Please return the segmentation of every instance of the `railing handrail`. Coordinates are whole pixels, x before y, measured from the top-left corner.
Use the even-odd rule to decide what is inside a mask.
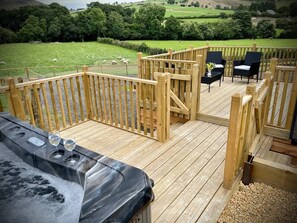
[[[170,61],[171,62],[175,62],[180,63],[178,62],[183,63],[187,63],[192,64],[197,63],[196,61],[186,60],[169,59],[159,59],[155,58],[157,59],[151,58],[147,58],[145,57],[140,60],[147,61],[159,61],[166,62]]]
[[[87,73],[88,75],[97,76],[113,79],[119,80],[123,80],[135,82],[146,84],[153,85],[157,85],[157,81],[144,79],[129,77],[120,76],[105,74],[101,73],[91,72],[88,71]]]
[[[276,68],[276,70],[291,71],[295,71],[295,66],[289,66],[277,65]]]

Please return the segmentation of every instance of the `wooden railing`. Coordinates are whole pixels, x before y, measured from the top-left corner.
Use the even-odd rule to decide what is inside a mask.
[[[197,55],[195,61],[186,60],[166,59],[159,59],[147,57],[143,58],[141,52],[138,55],[138,77],[142,79],[154,80],[154,73],[157,72],[169,73],[171,82],[170,97],[171,99],[170,104],[171,116],[178,118],[195,120],[196,118],[197,111],[199,111],[200,101],[200,90],[201,74],[203,73],[203,69],[202,64],[203,59],[202,55]]]
[[[87,67],[85,67],[84,72],[22,83],[15,84],[14,79],[8,81],[9,85],[0,88],[0,93],[5,93],[8,100],[9,112],[24,121],[28,121],[33,125],[49,131],[60,130],[76,125],[87,120],[94,120],[142,135],[157,139],[162,142],[169,138],[170,115],[170,85],[169,74],[159,73],[155,73],[155,77],[156,81],[87,72]],[[0,103],[0,111],[3,110]]]
[[[232,187],[234,179],[238,176],[243,167],[244,162],[247,161],[249,155],[252,155],[253,149],[258,142],[262,134],[267,116],[270,100],[270,93],[271,83],[273,80],[270,72],[266,72],[265,77],[257,87],[255,85],[247,86],[246,93],[242,95],[238,93],[232,96],[230,117],[225,164],[224,181],[223,186],[228,189]]]
[[[195,61],[196,56],[200,54],[203,56],[203,60],[205,63],[207,51],[222,51],[223,57],[226,61],[225,76],[231,76],[233,69],[233,60],[239,60],[244,59],[245,55],[247,51],[257,51],[263,53],[261,60],[259,76],[261,80],[265,71],[269,70],[270,64],[270,60],[273,58],[279,58],[278,64],[286,66],[296,66],[297,62],[297,48],[273,47],[262,47],[255,44],[251,46],[209,46],[194,48],[191,45],[190,49],[172,52],[172,49],[169,49],[168,53],[146,57],[152,59],[163,59],[186,60]],[[202,66],[205,68],[205,65]]]
[[[154,138],[156,137],[155,130],[157,130],[157,138],[161,141],[165,141],[169,133],[169,129],[166,123],[170,120],[167,116],[169,113],[167,102],[169,99],[169,92],[170,86],[169,75],[164,75],[160,73],[155,73],[155,77],[157,81],[124,77],[87,72],[89,79],[89,88],[90,102],[91,118],[110,125],[136,133]],[[163,125],[166,125],[166,131],[162,132],[164,129]]]
[[[296,100],[297,94],[297,66],[287,66],[277,65],[279,61],[278,59],[273,59],[271,62],[271,71],[275,81],[272,87],[272,94],[269,114],[268,115],[267,125],[273,127],[290,131],[293,117]]]

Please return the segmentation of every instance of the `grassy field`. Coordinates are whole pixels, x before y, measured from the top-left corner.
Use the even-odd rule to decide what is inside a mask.
[[[4,61],[7,64],[0,64],[0,76],[17,75],[15,74],[21,71],[16,70],[14,73],[14,70],[4,71],[3,69],[7,68],[30,67],[35,67],[34,71],[38,73],[51,72],[60,72],[66,70],[65,68],[57,69],[42,69],[37,67],[50,66],[71,66],[75,65],[79,66],[86,65],[99,65],[103,64],[103,60],[106,60],[106,66],[111,66],[111,60],[116,60],[120,64],[119,56],[130,60],[130,65],[136,64],[137,55],[135,51],[130,50],[116,46],[109,45],[95,42],[86,42],[84,43],[66,43],[52,44],[48,43],[40,44],[29,44],[25,43],[21,44],[8,44],[0,45],[0,61]],[[113,66],[112,69],[116,69],[117,66]],[[25,69],[19,69],[23,71]]]
[[[205,46],[207,43],[213,46],[250,46],[255,43],[259,46],[283,47],[297,47],[297,39],[260,39],[253,40],[249,39],[245,39],[243,40],[236,40],[216,41],[218,40],[212,41],[150,41],[152,40],[144,41],[128,41],[135,43],[140,43],[139,44],[143,42],[147,44],[148,46],[153,47],[164,48],[166,49],[171,48],[175,50],[185,49],[192,45],[195,47]]]

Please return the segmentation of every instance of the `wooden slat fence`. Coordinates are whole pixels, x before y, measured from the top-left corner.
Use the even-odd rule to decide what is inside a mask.
[[[170,93],[171,100],[170,104],[171,116],[175,116],[179,118],[186,119],[190,119],[194,120],[196,116],[193,111],[199,110],[199,103],[201,75],[203,67],[196,64],[203,64],[203,59],[201,55],[196,56],[196,61],[192,61],[169,59],[160,59],[142,58],[140,53],[138,59],[138,60],[139,67],[138,70],[138,78],[144,79],[153,80],[155,72],[169,73],[171,81],[170,86],[171,86]]]
[[[176,51],[172,52],[172,48],[168,50],[168,53],[146,57],[152,59],[165,59],[186,60],[195,61],[196,56],[200,54],[203,56],[203,61],[207,60],[206,59],[207,51],[222,51],[223,57],[226,61],[225,76],[231,76],[233,69],[233,60],[243,60],[247,51],[257,51],[263,53],[261,60],[260,69],[260,74],[259,76],[261,80],[265,72],[269,70],[270,64],[270,60],[273,58],[279,58],[278,64],[286,66],[296,66],[297,60],[297,48],[275,47],[264,47],[254,44],[251,46],[207,46],[195,48],[191,45],[190,49]],[[202,66],[205,68],[205,65]]]
[[[22,83],[15,84],[14,79],[9,79],[8,86],[0,87],[0,93],[5,93],[10,113],[24,121],[28,121],[33,125],[49,131],[61,130],[81,123],[87,120],[94,120],[152,138],[158,139],[163,142],[169,137],[170,115],[170,83],[169,74],[159,73],[155,73],[156,81],[87,72],[87,67],[85,67],[84,72]],[[0,112],[4,109],[0,103]]]
[[[283,129],[290,130],[293,117],[296,100],[297,94],[297,77],[296,79],[297,71],[297,66],[287,66],[277,65],[279,61],[278,59],[274,59],[271,63],[272,74],[273,74],[275,80],[273,85],[271,98],[270,109],[268,116],[267,125],[278,128]]]
[[[265,77],[257,87],[255,85],[247,86],[246,93],[242,95],[238,93],[232,96],[231,105],[230,120],[229,125],[227,145],[225,165],[224,180],[223,184],[226,189],[231,189],[234,180],[242,170],[244,162],[247,161],[249,155],[252,155],[253,149],[258,142],[263,131],[270,101],[269,99],[272,77],[270,72],[266,72]]]

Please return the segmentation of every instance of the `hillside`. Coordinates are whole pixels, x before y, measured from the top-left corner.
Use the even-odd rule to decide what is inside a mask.
[[[238,7],[240,4],[245,5],[250,5],[251,3],[251,1],[245,0],[189,0],[189,2],[194,2],[198,1],[200,3],[200,7],[202,5],[205,7],[207,4],[208,8],[215,8],[216,5],[221,5],[222,9],[224,7],[230,7],[228,8],[234,7]]]
[[[0,9],[5,9],[10,10],[19,8],[25,6],[26,6],[43,5],[45,5],[44,4],[38,1],[34,0],[0,0]]]

